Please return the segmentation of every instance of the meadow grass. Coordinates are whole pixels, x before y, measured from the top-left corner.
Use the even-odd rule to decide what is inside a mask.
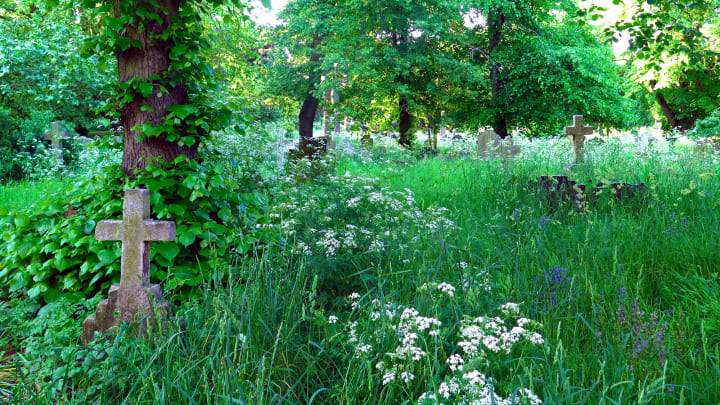
[[[0,185],[0,208],[5,208],[14,210],[18,209],[27,208],[36,203],[51,198],[55,198],[66,194],[68,189],[75,183],[72,177],[61,177],[59,176],[39,181],[25,180],[13,182],[6,184]]]
[[[313,170],[314,182],[287,181],[276,185],[265,226],[285,232],[288,243],[230,263],[220,263],[215,277],[200,288],[200,297],[177,307],[186,327],[173,323],[143,341],[126,332],[83,349],[77,343],[60,346],[49,331],[25,342],[27,347],[56,346],[56,354],[31,350],[13,400],[19,403],[151,402],[164,403],[338,403],[349,404],[446,403],[537,403],[535,395],[546,403],[640,403],[644,404],[713,403],[720,401],[720,288],[718,284],[720,168],[715,157],[665,148],[637,151],[630,145],[612,142],[589,148],[587,164],[567,168],[571,153],[563,142],[524,141],[522,155],[513,160],[438,157],[421,160],[395,150],[343,157]],[[539,175],[566,174],[581,181],[621,181],[645,183],[649,194],[643,199],[618,202],[603,195],[595,205],[580,209],[570,204],[551,211],[543,196],[527,186]],[[65,305],[48,310],[51,319],[76,317],[75,340],[85,311],[68,314]]]

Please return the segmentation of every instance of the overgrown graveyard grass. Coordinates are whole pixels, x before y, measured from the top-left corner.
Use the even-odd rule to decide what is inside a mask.
[[[34,204],[45,200],[52,196],[57,196],[66,194],[68,189],[73,185],[73,178],[69,177],[53,177],[39,181],[27,180],[12,182],[6,184],[0,185],[0,209],[5,208],[12,210],[26,208]]]
[[[274,187],[267,217],[259,226],[283,232],[286,243],[229,262],[219,262],[215,277],[200,288],[198,298],[179,304],[178,314],[184,318],[185,332],[175,322],[145,340],[132,337],[129,330],[83,349],[76,344],[82,320],[98,301],[54,306],[39,317],[25,321],[29,329],[46,327],[25,341],[24,366],[12,388],[16,403],[156,402],[161,403],[373,403],[466,403],[474,400],[501,403],[607,403],[671,404],[720,402],[720,287],[717,280],[720,171],[715,156],[659,149],[638,152],[631,146],[612,142],[588,148],[588,164],[566,169],[572,155],[563,141],[524,142],[522,156],[513,160],[438,157],[418,160],[410,154],[395,150],[343,157],[300,170]],[[543,196],[527,186],[539,175],[565,174],[580,181],[645,183],[647,198],[617,202],[609,195],[600,195],[597,204],[578,208],[572,203],[551,211]]]

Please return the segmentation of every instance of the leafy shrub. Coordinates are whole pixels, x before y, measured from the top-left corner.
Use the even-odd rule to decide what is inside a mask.
[[[690,131],[691,135],[695,137],[702,138],[720,137],[720,109],[714,112],[709,116],[703,119],[699,119],[696,123],[694,129]]]
[[[258,193],[238,193],[228,187],[221,167],[204,165],[181,156],[169,165],[152,164],[134,180],[124,178],[118,166],[110,166],[102,172],[79,182],[66,200],[50,199],[23,211],[0,213],[0,281],[11,292],[22,292],[33,298],[39,297],[48,302],[53,302],[62,296],[87,297],[106,292],[111,283],[118,280],[121,246],[120,242],[98,242],[94,237],[95,226],[100,220],[122,218],[122,189],[142,186],[150,190],[153,219],[175,221],[177,229],[176,242],[156,242],[151,252],[151,279],[155,282],[163,282],[167,290],[174,291],[181,297],[193,294],[193,289],[215,269],[216,260],[247,253],[257,244],[272,242],[274,235],[266,230],[255,230],[255,222],[264,212],[264,200]]]

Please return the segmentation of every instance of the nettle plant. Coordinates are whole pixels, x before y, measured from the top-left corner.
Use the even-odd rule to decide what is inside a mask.
[[[378,402],[403,399],[423,404],[452,403],[537,404],[543,403],[530,387],[522,387],[527,382],[517,377],[526,371],[523,366],[511,361],[542,349],[544,338],[535,331],[542,325],[521,316],[519,304],[507,303],[499,306],[495,316],[470,316],[451,309],[457,309],[457,301],[466,299],[461,292],[456,296],[454,286],[441,282],[419,288],[417,293],[424,294],[431,289],[434,303],[429,317],[413,307],[354,293],[347,298],[351,311],[347,320],[341,320],[335,315],[327,316],[327,325],[331,336],[329,344],[339,345],[345,353],[352,353],[348,367],[349,379],[357,372],[370,380],[368,384],[358,384],[352,393],[355,398],[378,395]]]

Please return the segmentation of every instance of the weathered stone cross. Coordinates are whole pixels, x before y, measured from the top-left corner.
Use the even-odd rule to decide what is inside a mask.
[[[52,147],[58,158],[58,160],[62,160],[62,140],[67,139],[69,135],[68,131],[62,131],[62,122],[51,122],[51,131],[44,134],[44,140],[50,140]]]
[[[592,135],[594,127],[590,126],[584,126],[583,117],[582,115],[574,115],[574,125],[570,127],[565,127],[565,135],[569,135],[574,145],[575,155],[575,163],[581,163],[584,159],[584,150],[583,152],[585,135]]]
[[[108,298],[99,303],[95,316],[88,317],[83,324],[82,340],[85,344],[92,340],[95,331],[107,332],[121,320],[129,322],[135,321],[137,315],[152,315],[153,301],[159,301],[162,294],[158,285],[149,285],[149,241],[173,241],[175,237],[175,223],[171,221],[153,221],[149,219],[150,214],[149,189],[130,189],[125,191],[125,197],[123,207],[123,220],[104,220],[97,224],[95,236],[99,241],[122,241],[121,276],[120,284],[111,285]],[[119,320],[114,317],[115,311],[120,313]]]

